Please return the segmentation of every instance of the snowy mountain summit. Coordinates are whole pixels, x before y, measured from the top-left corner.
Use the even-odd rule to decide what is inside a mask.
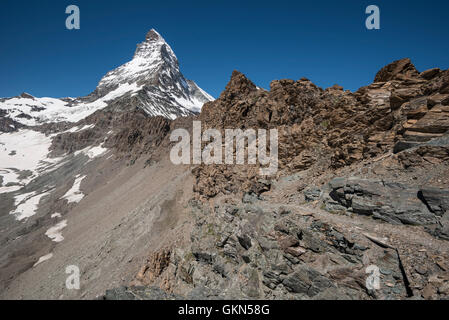
[[[109,72],[102,78],[94,94],[95,95],[101,97],[122,88],[132,88],[134,95],[143,103],[139,106],[151,115],[161,115],[171,118],[181,115],[187,115],[193,112],[199,112],[203,104],[214,99],[195,84],[195,82],[185,79],[179,69],[178,59],[171,48],[159,33],[152,29],[147,33],[145,41],[139,44],[132,60],[116,69]]]
[[[179,69],[179,64],[176,56],[171,48],[157,31],[152,29],[147,34],[144,42],[139,44],[132,60],[125,64],[109,72],[103,77],[94,91],[86,97],[57,99],[51,98],[37,98],[27,94],[23,94],[17,97],[0,99],[0,131],[14,130],[16,125],[34,126],[46,123],[67,121],[68,122],[76,122],[88,116],[98,110],[107,108],[115,111],[122,112],[139,108],[143,110],[150,116],[161,116],[171,119],[181,116],[186,116],[200,111],[204,103],[213,100],[211,96],[196,85],[193,81],[185,79]]]

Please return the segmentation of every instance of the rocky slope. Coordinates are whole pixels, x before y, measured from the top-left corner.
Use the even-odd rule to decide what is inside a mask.
[[[108,108],[96,112],[77,124],[75,129],[46,125],[44,130],[49,133],[65,131],[52,139],[49,149],[56,158],[71,153],[77,161],[66,163],[75,173],[89,176],[79,186],[85,198],[68,206],[64,196],[77,182],[74,178],[39,201],[38,212],[39,220],[26,220],[26,228],[34,230],[27,246],[18,246],[20,237],[26,232],[25,226],[9,231],[8,238],[1,243],[8,253],[0,263],[4,277],[2,298],[217,299],[447,299],[449,295],[448,197],[449,191],[449,120],[448,105],[449,71],[436,68],[419,73],[408,58],[387,65],[375,77],[375,82],[354,92],[346,91],[338,85],[323,90],[306,79],[273,81],[269,91],[260,89],[239,72],[234,72],[226,88],[217,100],[205,104],[199,115],[170,120],[163,117],[149,117],[141,110],[124,114]],[[259,176],[258,165],[210,165],[174,166],[168,158],[171,149],[170,132],[179,127],[192,131],[193,120],[200,120],[204,128],[275,128],[279,130],[279,170],[275,176]],[[61,212],[68,223],[63,232],[64,240],[56,245],[45,236],[46,227],[33,229],[32,223],[47,226],[50,212]],[[82,289],[70,292],[64,288],[64,267],[76,263],[82,271]],[[366,283],[371,265],[379,269],[380,289],[367,288]],[[91,147],[99,146],[108,150],[92,160],[89,155],[100,151]],[[51,258],[33,267],[44,254],[53,253]],[[3,207],[13,206],[7,198],[1,202]],[[42,179],[52,181],[49,172]],[[34,183],[26,188],[33,193]]]
[[[202,165],[193,167],[195,198],[189,203],[193,224],[190,240],[183,245],[166,243],[160,250],[153,250],[131,286],[107,291],[105,299],[137,297],[143,299],[160,297],[159,287],[174,295],[190,299],[241,298],[290,299],[447,299],[449,295],[448,199],[449,189],[448,132],[449,128],[448,97],[449,71],[436,69],[418,72],[408,58],[392,63],[378,72],[374,83],[353,93],[336,86],[323,90],[306,79],[273,81],[269,91],[260,90],[241,73],[234,72],[226,89],[217,100],[206,104],[199,117],[205,128],[279,128],[280,170],[277,177],[259,177],[256,170],[258,166]],[[380,289],[372,290],[366,287],[367,269],[372,264],[380,269]]]
[[[213,99],[192,81],[185,79],[179,69],[178,60],[170,47],[154,29],[149,31],[144,42],[139,44],[132,60],[104,76],[95,91],[86,97],[58,99],[48,98],[36,98],[26,93],[14,98],[0,99],[0,257],[0,289],[4,288],[11,280],[31,268],[43,258],[49,258],[56,244],[63,241],[62,230],[68,227],[67,217],[88,194],[136,161],[143,153],[149,157],[144,160],[146,166],[155,162],[149,155],[160,144],[170,130],[171,120],[177,117],[193,115],[200,111],[203,103]]]

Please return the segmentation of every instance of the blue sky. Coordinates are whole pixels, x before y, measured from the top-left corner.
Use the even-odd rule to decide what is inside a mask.
[[[170,44],[178,57],[183,74],[217,98],[235,68],[244,73],[259,86],[268,88],[271,80],[284,78],[297,79],[305,76],[324,89],[337,83],[350,90],[355,90],[372,82],[376,72],[383,66],[396,59],[410,57],[420,71],[433,67],[449,68],[449,1],[352,0],[332,1],[261,1],[212,0],[207,1],[97,0],[25,0],[1,0],[0,8],[0,97],[15,96],[25,91],[39,97],[83,96],[94,90],[98,82],[106,72],[128,61],[132,58],[137,43],[142,42],[148,29],[155,28]],[[65,8],[71,4],[79,5],[81,13],[81,30],[70,31],[65,28]],[[366,30],[365,25],[365,8],[371,4],[379,5],[381,12],[381,30]]]

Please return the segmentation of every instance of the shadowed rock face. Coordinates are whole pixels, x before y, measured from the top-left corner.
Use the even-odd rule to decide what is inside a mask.
[[[56,156],[66,153],[72,153],[83,149],[89,146],[103,143],[103,147],[115,149],[117,155],[136,159],[143,154],[155,153],[154,151],[166,137],[170,130],[171,121],[161,116],[153,117],[149,117],[141,110],[133,110],[135,111],[124,113],[119,113],[111,111],[99,111],[83,120],[82,124],[87,125],[91,125],[93,127],[79,132],[66,132],[59,134],[53,139],[51,148],[52,154]]]
[[[8,133],[16,131],[20,128],[22,127],[22,125],[9,118],[5,117],[6,113],[5,111],[0,109],[0,134],[1,132],[6,133]]]

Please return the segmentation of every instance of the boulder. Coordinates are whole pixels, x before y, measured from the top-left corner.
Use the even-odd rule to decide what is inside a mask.
[[[301,265],[298,270],[283,280],[282,284],[290,291],[294,293],[298,293],[308,295],[306,296],[312,297],[327,289],[336,287],[329,279],[322,275],[314,269],[305,265]]]
[[[439,74],[441,70],[438,68],[434,68],[421,72],[421,74],[419,76],[424,79],[429,80],[430,80],[435,77]]]
[[[333,199],[339,202],[347,208],[351,208],[354,213],[372,216],[391,223],[415,225],[429,225],[436,224],[438,220],[435,214],[431,212],[418,196],[419,188],[398,183],[356,178],[347,178],[343,187],[333,188],[330,194]]]
[[[438,93],[428,97],[428,106],[431,108],[435,106],[436,105],[445,105],[445,106],[449,105],[449,95],[447,94],[438,94]]]
[[[381,69],[375,76],[374,82],[386,82],[392,80],[398,79],[398,75],[404,75],[410,77],[417,77],[419,74],[415,67],[411,62],[410,58],[404,58],[406,59],[397,60]]]
[[[445,189],[441,189],[429,187],[427,188],[423,188],[419,191],[419,195],[428,207],[430,211],[438,215],[438,216],[442,216],[447,212],[449,212],[449,190]]]
[[[322,194],[322,191],[318,188],[312,188],[304,191],[305,200],[309,202],[319,200]]]
[[[437,105],[428,112],[408,130],[411,131],[425,133],[434,133],[432,134],[439,133],[446,133],[449,129],[449,106]]]

